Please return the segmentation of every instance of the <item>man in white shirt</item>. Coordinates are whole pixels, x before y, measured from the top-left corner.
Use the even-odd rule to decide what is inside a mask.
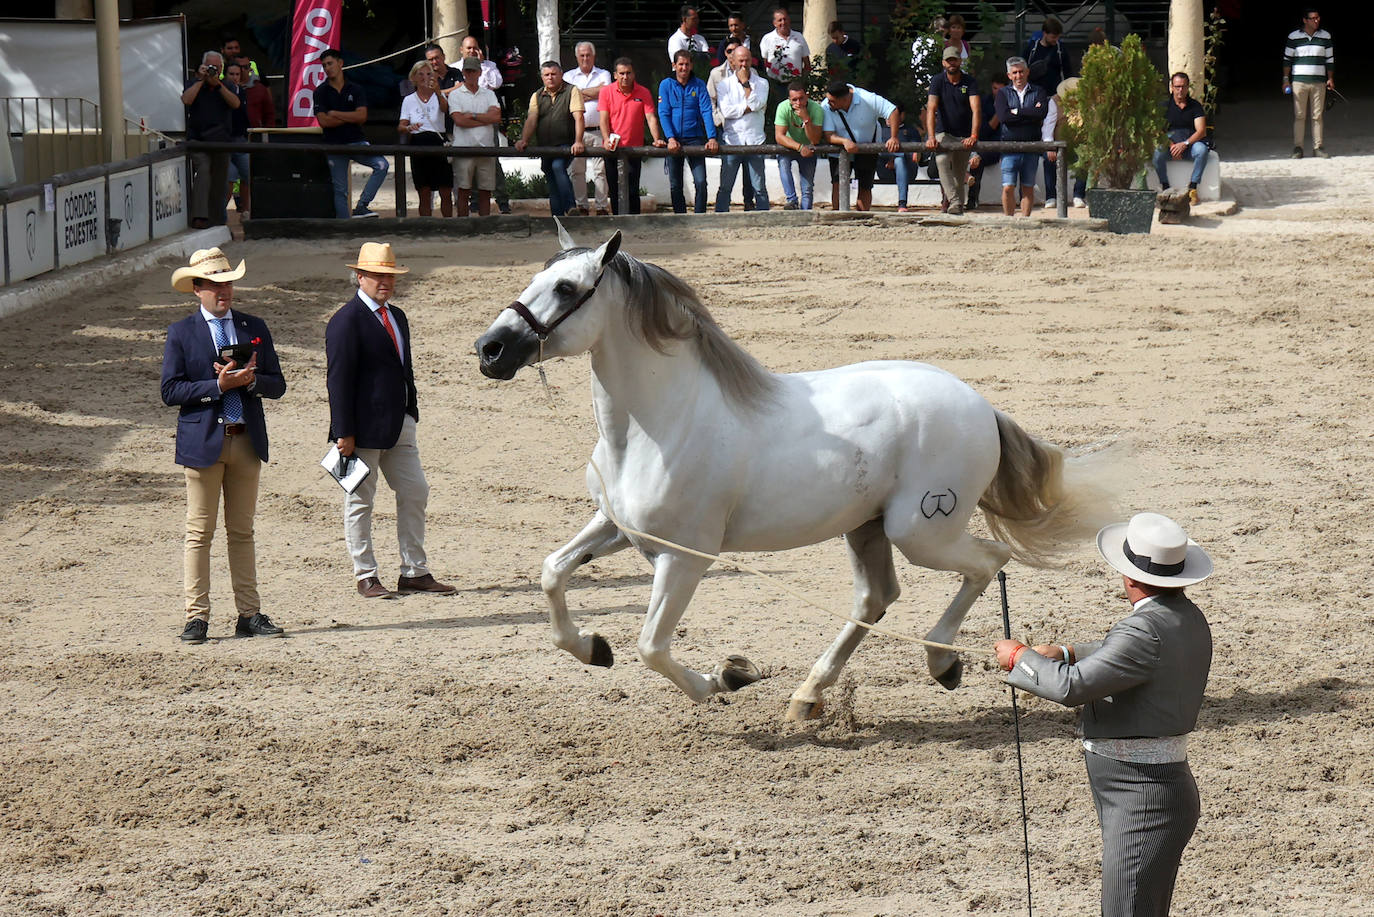
[[[808,67],[810,54],[809,46],[804,37],[791,29],[789,11],[784,7],[776,7],[773,13],[773,22],[775,30],[762,38],[760,44],[760,54],[767,77],[784,84],[802,76]]]
[[[732,60],[735,49],[740,43],[728,38],[723,48],[720,65],[711,69],[707,78],[708,93],[711,99],[715,124],[718,129],[723,127],[724,120],[719,108],[718,91],[719,84],[722,79],[733,77],[734,71]],[[755,202],[752,180],[748,169],[742,171],[742,191],[745,210],[752,210]],[[746,41],[742,47],[749,47]],[[722,132],[717,130],[718,137]]]
[[[612,78],[609,72],[595,65],[596,48],[591,41],[582,41],[576,45],[574,53],[579,66],[564,73],[564,80],[580,90],[584,104],[584,132],[581,140],[588,150],[602,147],[597,99],[602,88],[611,84]],[[588,180],[592,182],[597,215],[609,215],[610,209],[605,171],[605,160],[599,157],[578,157],[573,159],[570,173],[577,215],[589,215]]]
[[[494,92],[503,86],[504,80],[499,66],[494,62],[487,59],[479,41],[473,35],[468,35],[462,40],[460,53],[463,58],[474,57],[480,62],[481,68],[478,84],[481,88],[489,89]],[[494,196],[500,212],[507,215],[511,212],[508,197],[505,190],[505,179],[500,159],[493,159],[496,175],[496,190]],[[500,120],[493,127],[493,143],[500,146]]]
[[[668,40],[668,56],[670,64],[678,50],[689,50],[695,60],[698,55],[704,56],[709,54],[709,47],[706,38],[699,34],[699,12],[695,6],[685,5],[680,8],[680,27]]]
[[[500,107],[493,90],[479,86],[481,62],[473,57],[464,57],[461,66],[463,80],[449,95],[450,117],[454,124],[453,145],[460,147],[494,147],[495,139],[492,126],[500,122]],[[470,212],[470,198],[475,191],[479,216],[490,215],[492,194],[497,182],[496,159],[489,157],[456,157],[454,163],[458,217],[467,217]]]
[[[765,143],[765,115],[769,92],[769,82],[750,67],[751,51],[743,46],[737,46],[730,57],[734,72],[717,83],[717,99],[723,119],[722,145],[759,145]],[[765,211],[769,209],[764,170],[765,157],[760,154],[731,154],[723,157],[715,212],[728,212],[735,178],[742,164],[749,171],[754,189],[755,209]]]

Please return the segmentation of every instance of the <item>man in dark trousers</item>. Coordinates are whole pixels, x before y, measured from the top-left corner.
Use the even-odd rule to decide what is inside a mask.
[[[1000,640],[995,647],[1000,666],[1009,671],[1008,684],[1067,706],[1082,706],[1079,729],[1089,781],[1102,832],[1102,917],[1167,917],[1182,854],[1197,825],[1200,812],[1199,792],[1187,759],[1188,734],[1195,728],[1210,669],[1213,639],[1205,615],[1184,593],[1184,588],[1203,582],[1212,572],[1212,560],[1171,518],[1155,513],[1139,513],[1128,522],[1103,527],[1097,538],[1099,553],[1121,576],[1132,613],[1111,628],[1102,640],[1077,644],[1048,644],[1029,648],[1015,640]]]
[[[230,142],[232,129],[232,114],[243,104],[237,92],[225,82],[225,58],[218,52],[210,51],[205,53],[195,78],[186,82],[182,98],[186,111],[187,139],[210,142]],[[230,153],[191,153],[193,174],[190,212],[192,229],[225,224]]]
[[[429,571],[424,546],[425,517],[429,488],[421,465],[417,441],[418,404],[411,354],[412,337],[406,314],[390,304],[397,276],[409,270],[397,264],[390,243],[363,243],[356,263],[347,265],[356,272],[358,292],[330,318],[326,331],[327,381],[330,410],[330,436],[343,456],[358,455],[371,471],[354,492],[344,497],[345,535],[352,559],[358,593],[367,598],[394,598],[396,594],[423,592],[450,595],[457,588],[437,581]],[[400,576],[395,594],[381,583],[372,544],[372,515],[379,473],[385,476],[396,497],[397,531],[401,561]]]
[[[324,142],[354,147],[368,147],[363,128],[367,121],[367,103],[362,88],[346,79],[342,54],[339,50],[330,48],[321,54],[320,62],[328,78],[314,90],[314,109],[316,120],[322,129]],[[356,152],[351,154],[327,155],[333,187],[336,219],[378,217],[369,206],[385,180],[389,169],[389,163],[385,157]],[[354,209],[349,210],[349,168],[354,160],[372,170]]]
[[[186,621],[181,640],[198,645],[207,639],[210,610],[210,551],[222,494],[229,566],[238,615],[235,636],[279,636],[284,632],[261,612],[255,565],[254,520],[260,470],[268,458],[268,439],[261,398],[281,398],[286,385],[267,325],[261,319],[232,309],[234,281],[245,275],[245,262],[233,268],[218,247],[194,252],[188,265],[173,272],[172,285],[178,292],[194,294],[199,303],[192,314],[168,328],[161,377],[161,398],[168,406],[181,406],[177,425],[175,462],[185,468],[188,507],[183,561]]]
[[[1046,16],[1040,35],[1030,38],[1023,55],[1029,71],[1029,81],[1042,89],[1047,98],[1054,96],[1060,83],[1065,79],[1077,75],[1074,63],[1062,41],[1063,23],[1055,16]],[[1046,154],[1041,154],[1044,158],[1044,175],[1046,194],[1045,209],[1055,209],[1057,205],[1057,176],[1053,163]]]

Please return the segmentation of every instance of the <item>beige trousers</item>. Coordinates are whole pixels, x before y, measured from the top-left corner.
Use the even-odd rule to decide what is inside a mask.
[[[966,202],[968,164],[971,153],[966,148],[956,152],[939,151],[936,155],[936,162],[940,183],[945,197],[951,205],[957,204],[961,209]],[[967,138],[939,131],[936,135],[938,142],[961,141]]]
[[[579,207],[588,209],[588,180],[593,184],[595,204],[598,209],[609,211],[610,207],[605,169],[606,160],[599,157],[575,157],[569,171],[574,193],[575,203]],[[581,140],[588,149],[600,149],[603,145],[600,131],[585,131]]]
[[[261,464],[248,433],[226,437],[218,462],[206,468],[185,468],[187,488],[187,512],[184,557],[184,585],[187,619],[201,618],[208,621],[210,612],[210,551],[217,520],[221,493],[224,498],[224,519],[230,572],[236,607],[240,616],[252,615],[260,610],[255,564],[254,519]]]
[[[372,517],[379,475],[384,475],[396,498],[397,532],[401,561],[400,574],[406,577],[419,577],[429,572],[424,548],[425,516],[429,489],[419,458],[416,421],[407,414],[395,446],[387,450],[358,448],[355,453],[371,468],[369,475],[352,494],[344,494],[345,533],[357,580],[379,575],[372,542]]]
[[[1324,82],[1295,82],[1291,83],[1294,108],[1294,147],[1303,147],[1306,125],[1310,114],[1312,124],[1312,137],[1314,149],[1324,147],[1323,126],[1326,89]]]

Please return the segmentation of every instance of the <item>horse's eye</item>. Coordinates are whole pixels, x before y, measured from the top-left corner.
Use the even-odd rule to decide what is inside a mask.
[[[574,288],[572,284],[566,281],[560,281],[555,287],[555,292],[563,296],[569,296],[574,292]]]

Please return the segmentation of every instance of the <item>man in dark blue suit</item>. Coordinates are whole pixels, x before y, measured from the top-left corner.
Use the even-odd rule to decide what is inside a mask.
[[[180,639],[197,645],[206,641],[210,608],[210,551],[222,492],[228,557],[238,616],[236,636],[281,636],[283,631],[261,612],[256,573],[253,525],[261,464],[268,460],[268,440],[261,398],[281,398],[286,385],[267,325],[259,318],[232,310],[233,284],[246,272],[243,260],[235,269],[218,247],[194,252],[188,265],[173,272],[172,285],[176,291],[194,293],[200,304],[194,313],[168,328],[161,377],[161,397],[168,406],[180,405],[174,461],[185,467],[188,503],[184,561],[186,623]],[[251,351],[247,358],[234,359],[234,349]]]
[[[412,360],[410,327],[405,313],[390,304],[397,276],[409,270],[397,264],[390,243],[363,243],[356,263],[347,265],[356,272],[358,292],[330,318],[326,331],[327,383],[330,407],[330,440],[335,441],[342,456],[358,455],[371,470],[354,492],[344,497],[345,533],[353,563],[357,590],[365,598],[394,598],[397,594],[424,592],[449,595],[457,588],[437,581],[429,571],[424,548],[425,513],[429,489],[419,458],[416,430],[419,415]],[[372,543],[372,514],[379,472],[385,476],[396,497],[398,543],[402,560],[396,593],[382,585]]]

